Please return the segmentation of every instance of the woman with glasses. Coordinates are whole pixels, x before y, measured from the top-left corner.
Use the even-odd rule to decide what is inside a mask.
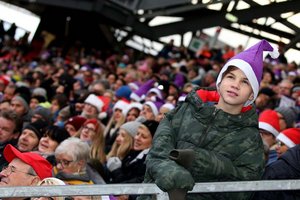
[[[53,173],[55,177],[61,179],[66,183],[71,185],[84,184],[104,184],[105,182],[101,176],[88,164],[90,157],[90,146],[85,142],[80,139],[75,137],[71,137],[62,142],[56,149],[55,152],[56,165],[53,169]]]
[[[106,160],[106,157],[104,151],[104,145],[103,128],[101,124],[97,119],[93,118],[85,121],[85,122],[79,130],[76,135],[76,137],[80,138],[82,141],[87,142],[90,146],[91,148],[90,153],[91,159],[99,161],[103,164]]]
[[[46,130],[44,134],[39,141],[38,150],[37,152],[47,159],[53,166],[55,164],[54,157],[54,153],[59,144],[66,139],[70,137],[69,133],[63,128],[54,125],[50,125]]]

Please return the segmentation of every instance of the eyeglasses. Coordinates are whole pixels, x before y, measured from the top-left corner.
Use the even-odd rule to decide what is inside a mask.
[[[280,147],[285,146],[285,144],[283,142],[279,141],[277,141],[277,146]]]
[[[18,173],[22,173],[33,176],[37,176],[36,175],[28,172],[25,172],[18,170],[13,166],[4,166],[2,169],[3,172],[4,170],[7,174],[7,176],[9,176],[13,173],[20,172]]]
[[[96,130],[92,128],[87,126],[83,126],[83,129],[87,129],[89,132],[95,132]]]
[[[75,161],[70,161],[66,160],[62,159],[64,160],[56,160],[56,165],[60,164],[63,168],[65,168],[69,166],[72,162],[73,162]]]

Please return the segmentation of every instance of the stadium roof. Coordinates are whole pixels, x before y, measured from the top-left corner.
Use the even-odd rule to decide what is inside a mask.
[[[125,0],[26,0],[2,0],[2,1],[20,6],[29,10],[41,16],[41,23],[45,26],[50,26],[49,20],[55,16],[68,16],[73,15],[73,18],[78,19],[99,28],[108,41],[112,41],[118,37],[118,42],[125,42],[136,35],[150,40],[160,42],[162,37],[177,34],[183,35],[188,32],[192,32],[193,35],[204,29],[212,27],[220,27],[259,39],[266,39],[274,43],[282,42],[286,44],[286,50],[292,48],[300,51],[300,0],[294,0],[221,0]],[[168,23],[157,23],[158,16],[170,17]],[[59,32],[58,26],[53,25],[53,31]],[[108,36],[113,34],[115,38]],[[122,37],[122,32],[126,33]],[[53,22],[58,23],[57,19]]]

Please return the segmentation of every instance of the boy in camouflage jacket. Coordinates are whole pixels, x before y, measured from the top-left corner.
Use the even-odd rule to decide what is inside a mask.
[[[171,194],[175,191],[185,191],[192,190],[195,182],[239,181],[248,180],[256,180],[260,179],[264,168],[264,157],[262,140],[258,131],[258,119],[255,108],[252,104],[257,96],[259,89],[259,84],[262,76],[263,60],[263,51],[272,51],[273,49],[267,41],[263,40],[247,50],[237,55],[227,62],[221,71],[217,79],[217,91],[212,91],[201,89],[195,90],[188,95],[184,103],[166,115],[166,117],[161,121],[154,138],[153,145],[147,157],[146,162],[147,168],[144,183],[150,183],[155,182],[159,188]],[[188,194],[185,198],[198,200],[205,199],[237,199],[242,200],[251,198],[251,193],[243,192],[245,193],[226,193]],[[192,150],[194,154],[194,158],[190,165],[179,164],[170,158],[170,152],[175,149],[187,149]],[[276,57],[275,50],[271,56]],[[140,197],[140,199],[144,199],[148,197]]]

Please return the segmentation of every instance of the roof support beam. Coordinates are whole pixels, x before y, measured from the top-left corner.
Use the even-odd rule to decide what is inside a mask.
[[[232,23],[225,19],[225,12],[219,12],[210,10],[206,10],[205,15],[201,15],[201,12],[199,12],[199,17],[186,18],[180,22],[175,22],[170,24],[153,27],[153,30],[157,35],[159,37],[175,34],[181,34],[190,31],[194,31],[216,26],[228,26]],[[278,13],[293,11],[300,10],[300,1],[286,1],[288,2],[274,3],[269,5],[263,6],[252,7],[248,9],[235,11],[231,12],[233,15],[237,16],[239,20],[238,23],[242,24],[251,22],[253,19],[268,16],[278,16]]]

